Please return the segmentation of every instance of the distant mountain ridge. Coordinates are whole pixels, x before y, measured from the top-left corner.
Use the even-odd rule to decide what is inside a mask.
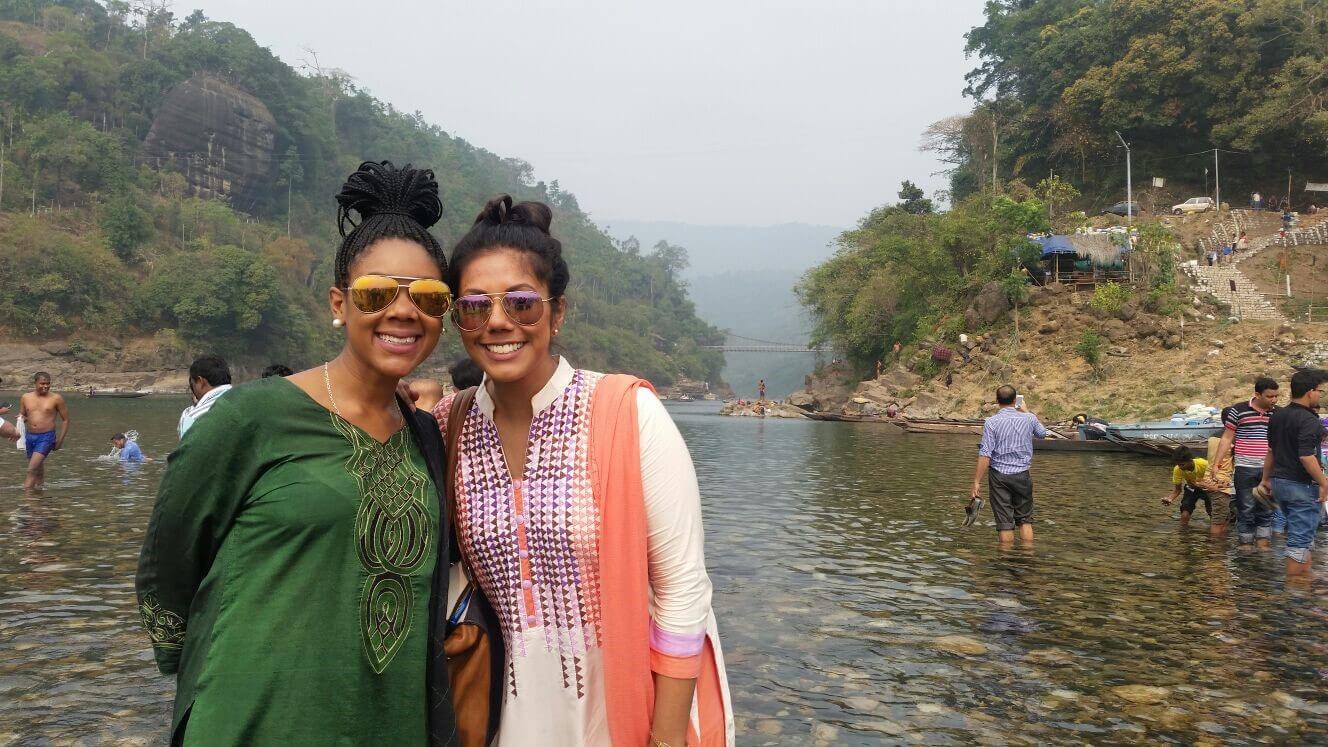
[[[626,219],[597,219],[605,231],[621,241],[635,235],[645,253],[661,239],[688,249],[690,267],[682,273],[686,280],[732,271],[761,270],[783,270],[800,274],[833,254],[832,242],[844,229],[837,227],[793,222],[769,226],[701,225],[670,221],[649,221]]]
[[[843,229],[829,226],[792,223],[771,226],[695,225],[676,221],[602,220],[604,230],[620,241],[634,235],[645,254],[661,239],[687,249],[690,266],[681,273],[699,317],[711,325],[748,337],[779,342],[805,343],[812,326],[792,290],[804,272],[834,254],[833,243]],[[802,386],[805,375],[812,370],[817,359],[811,354],[730,353],[725,355],[724,380],[742,397],[755,397],[757,381],[765,378],[768,397],[779,398]]]

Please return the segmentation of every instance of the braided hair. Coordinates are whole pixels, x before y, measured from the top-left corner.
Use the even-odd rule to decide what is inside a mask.
[[[510,195],[503,194],[489,200],[480,212],[470,230],[454,247],[445,279],[454,292],[460,292],[460,280],[463,268],[470,260],[490,250],[511,249],[525,252],[536,277],[549,287],[551,298],[562,298],[570,281],[570,271],[562,255],[562,243],[551,235],[552,210],[545,203],[530,201],[515,203]]]
[[[343,239],[335,258],[334,270],[336,287],[345,288],[349,283],[349,267],[356,257],[375,242],[387,238],[400,238],[418,243],[434,258],[442,275],[446,277],[448,269],[446,258],[441,246],[428,230],[441,218],[442,210],[438,185],[433,172],[427,169],[415,169],[409,164],[399,170],[389,161],[365,161],[348,177],[336,199],[338,206],[338,230]],[[350,217],[353,210],[358,216],[358,223]]]

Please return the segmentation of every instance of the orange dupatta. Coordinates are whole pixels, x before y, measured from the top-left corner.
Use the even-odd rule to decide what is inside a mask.
[[[590,438],[590,466],[594,493],[602,520],[599,543],[602,648],[605,684],[605,702],[610,736],[614,746],[637,747],[648,743],[653,715],[654,692],[651,665],[647,531],[640,466],[640,444],[636,403],[637,389],[649,383],[627,375],[605,375],[598,384],[591,405]],[[724,747],[734,743],[732,712],[713,613],[708,622],[707,639],[703,648],[687,744],[697,747]]]

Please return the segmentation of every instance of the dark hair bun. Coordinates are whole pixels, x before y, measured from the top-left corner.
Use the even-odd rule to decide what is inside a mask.
[[[389,160],[380,162],[365,161],[350,175],[337,196],[339,233],[344,237],[352,230],[378,215],[396,215],[408,217],[426,230],[437,223],[442,214],[438,183],[432,170],[414,168],[409,164],[398,170]],[[353,210],[359,217],[358,223],[350,218]]]
[[[484,206],[475,220],[475,224],[494,226],[505,224],[526,225],[536,228],[546,235],[550,235],[551,224],[553,216],[551,209],[544,203],[527,201],[514,204],[511,195],[502,194],[490,199]]]

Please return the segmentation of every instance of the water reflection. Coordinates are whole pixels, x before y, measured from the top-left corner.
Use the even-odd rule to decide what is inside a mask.
[[[878,425],[718,418],[709,402],[670,407],[692,450],[705,495],[708,549],[742,744],[1217,742],[1321,742],[1328,738],[1328,547],[1318,547],[1315,584],[1307,591],[1285,588],[1280,557],[1210,541],[1201,517],[1189,532],[1178,532],[1172,514],[1155,501],[1167,478],[1164,465],[1115,455],[1039,454],[1035,461],[1038,537],[1035,547],[999,551],[989,510],[976,527],[961,527],[977,439],[902,434]],[[132,575],[162,461],[133,466],[99,460],[109,435],[133,425],[148,456],[163,457],[174,444],[174,421],[186,401],[152,399],[123,402],[73,401],[77,430],[52,464],[46,494],[23,500],[20,453],[0,453],[0,743],[158,743],[168,721],[172,684],[156,673],[134,610]]]

